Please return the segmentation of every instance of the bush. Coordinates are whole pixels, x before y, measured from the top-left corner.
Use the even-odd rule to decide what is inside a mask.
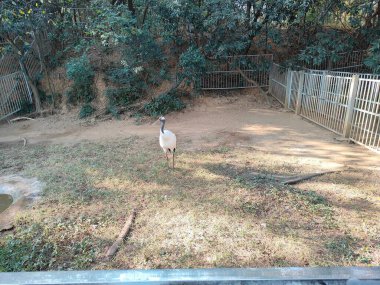
[[[370,52],[368,57],[364,60],[364,64],[371,69],[373,73],[378,74],[380,74],[380,39],[377,40],[373,42],[371,47],[369,50]]]
[[[123,88],[110,88],[105,91],[105,95],[108,99],[108,102],[107,111],[117,118],[119,117],[119,111],[118,107],[125,107],[136,101],[140,96],[139,92],[133,87],[127,87]]]
[[[18,110],[18,115],[21,115],[30,113],[34,111],[35,109],[33,103],[30,103],[27,99],[26,101],[25,99],[21,101],[21,107],[19,111]]]
[[[140,97],[140,95],[136,89],[132,87],[125,87],[127,88],[122,88],[118,89],[114,88],[110,88],[105,91],[105,95],[108,99],[109,105],[112,106],[127,106],[134,102],[135,101]]]
[[[198,48],[192,46],[181,55],[179,60],[179,64],[181,68],[181,72],[179,75],[180,80],[184,80],[188,84],[193,83],[197,84],[199,81],[202,74],[206,69],[206,60]]]
[[[95,109],[91,104],[87,103],[83,105],[80,110],[79,117],[82,119],[87,117],[93,114],[95,110]]]
[[[89,103],[95,98],[95,94],[93,86],[95,73],[94,72],[86,55],[80,56],[82,57],[72,59],[66,66],[67,78],[74,81],[74,83],[71,87],[66,94],[68,97],[68,103],[74,104],[78,102],[82,102]]]
[[[186,105],[179,97],[175,92],[169,92],[152,99],[149,103],[145,104],[144,109],[145,113],[149,115],[150,116],[157,116],[164,115],[170,112],[174,111],[178,111],[183,109],[187,106]]]

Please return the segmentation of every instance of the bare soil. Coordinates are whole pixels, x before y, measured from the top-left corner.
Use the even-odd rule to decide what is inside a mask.
[[[333,169],[341,166],[379,168],[380,164],[379,156],[358,145],[337,140],[337,135],[291,113],[279,108],[279,104],[273,100],[268,101],[253,90],[246,90],[237,94],[232,92],[222,96],[202,96],[193,101],[184,112],[167,115],[167,128],[175,132],[179,142],[179,147],[189,150],[211,148],[221,145],[225,145],[245,147],[276,154],[280,156],[294,155],[306,163],[322,169]],[[135,136],[151,139],[158,136],[158,123],[153,119],[137,124],[135,119],[126,117],[121,120],[111,120],[100,122],[93,119],[85,120],[78,120],[76,112],[63,115],[56,115],[31,121],[21,121],[16,123],[0,125],[0,143],[11,143],[26,137],[29,144],[42,143],[65,144],[73,144],[85,141],[104,141]]]

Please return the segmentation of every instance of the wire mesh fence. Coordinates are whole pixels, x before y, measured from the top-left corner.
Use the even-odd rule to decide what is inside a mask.
[[[263,55],[245,55],[229,56],[217,59],[213,59],[209,61],[205,72],[201,77],[200,82],[198,87],[203,90],[222,89],[236,89],[241,88],[264,87],[269,85],[269,72],[271,64],[273,60],[273,55],[269,54],[265,54]]]
[[[366,50],[357,50],[359,51],[344,52],[336,54],[334,58],[330,57],[327,58],[318,64],[310,63],[306,61],[301,61],[300,64],[303,67],[308,69],[323,70],[327,70],[336,71],[343,70],[349,72],[365,72],[366,68],[363,65],[364,58],[368,55]]]

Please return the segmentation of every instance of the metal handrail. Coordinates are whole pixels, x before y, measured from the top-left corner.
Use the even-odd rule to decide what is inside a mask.
[[[32,272],[0,273],[0,284],[182,284],[186,283],[199,284],[207,283],[220,284],[220,283],[229,284],[233,282],[255,281],[261,284],[266,283],[271,284],[275,281],[284,281],[297,282],[300,284],[316,284],[311,281],[328,281],[328,284],[345,284],[349,280],[370,280],[380,282],[380,267],[327,267],[305,268],[260,268],[238,269],[226,269],[222,268],[212,269],[179,269],[157,270],[134,270],[70,271],[42,272]]]

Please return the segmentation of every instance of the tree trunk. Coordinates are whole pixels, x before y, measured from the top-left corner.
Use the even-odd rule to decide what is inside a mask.
[[[27,82],[31,88],[32,89],[33,97],[36,109],[36,112],[41,112],[41,104],[40,95],[38,90],[32,79],[30,77],[24,64],[20,58],[19,62],[21,69],[27,80]]]
[[[248,30],[249,28],[250,20],[251,16],[251,12],[252,4],[251,0],[248,0],[247,2],[246,17],[246,26]]]
[[[130,12],[131,10],[132,15],[135,16],[135,10],[133,0],[128,0],[128,8]]]
[[[145,22],[147,14],[149,7],[149,2],[148,2],[145,7],[144,9],[143,16],[141,24],[141,26],[143,26]]]

